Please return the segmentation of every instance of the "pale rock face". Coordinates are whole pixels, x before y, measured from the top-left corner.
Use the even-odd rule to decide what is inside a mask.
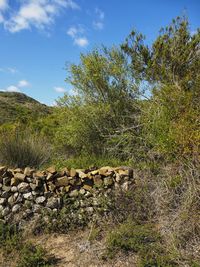
[[[28,219],[40,214],[42,216],[43,212],[50,211],[48,212],[58,213],[61,208],[64,207],[69,208],[70,218],[74,219],[83,220],[86,215],[93,218],[96,210],[104,210],[106,213],[109,209],[104,206],[102,208],[101,197],[105,197],[108,199],[113,190],[121,190],[128,191],[130,183],[134,182],[133,175],[132,176],[133,171],[127,167],[121,167],[113,168],[108,166],[98,169],[92,168],[91,170],[77,169],[72,169],[70,170],[66,168],[60,171],[56,171],[55,167],[51,167],[44,171],[37,171],[27,166],[24,170],[19,168],[13,170],[3,166],[0,166],[0,209],[1,217],[6,221],[12,220],[12,218],[18,218],[24,220]]]
[[[18,191],[22,193],[28,193],[26,192],[30,191],[30,187],[28,183],[22,182],[18,185]]]
[[[37,204],[43,204],[46,200],[47,199],[43,196],[39,196],[41,197],[37,197],[35,201]]]

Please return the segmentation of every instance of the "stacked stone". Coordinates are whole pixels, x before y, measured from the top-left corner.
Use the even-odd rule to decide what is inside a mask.
[[[66,195],[71,198],[76,198],[81,196],[88,197],[95,195],[99,192],[105,192],[114,189],[119,189],[128,190],[129,185],[133,182],[133,169],[126,167],[121,167],[113,168],[108,166],[97,169],[70,169],[65,168],[58,172],[53,166],[44,171],[40,171],[27,167],[24,169],[19,168],[15,169],[10,169],[4,166],[0,166],[0,215],[2,220],[8,220],[15,214],[25,211],[24,216],[28,216],[30,214],[38,213],[42,207],[51,210],[56,211],[62,207],[62,197]]]

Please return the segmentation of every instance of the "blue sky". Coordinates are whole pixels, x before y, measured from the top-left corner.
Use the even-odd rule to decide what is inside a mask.
[[[103,44],[108,46],[121,44],[133,28],[145,34],[149,44],[153,41],[157,35],[160,28],[170,23],[172,19],[179,15],[185,14],[189,17],[191,32],[195,31],[200,25],[200,0],[88,0],[0,0],[0,90],[13,91],[20,91],[40,101],[49,105],[53,104],[54,100],[63,95],[65,91],[71,92],[72,88],[64,81],[66,77],[65,62],[78,63],[80,53],[89,51],[94,47]]]

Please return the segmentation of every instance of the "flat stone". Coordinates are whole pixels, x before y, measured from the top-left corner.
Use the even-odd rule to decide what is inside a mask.
[[[60,198],[59,198],[51,197],[53,198],[49,198],[46,205],[48,208],[55,209],[53,208],[58,208],[60,204]]]
[[[18,179],[14,177],[11,179],[11,186],[17,186],[21,181]]]
[[[99,174],[103,176],[109,176],[113,174],[114,172],[114,170],[109,166],[105,166],[107,167],[103,167],[99,169]]]
[[[19,211],[21,207],[21,204],[15,204],[12,208],[12,212],[15,213]]]
[[[24,175],[30,177],[32,177],[32,175],[35,170],[30,168],[31,167],[26,167],[24,170]]]
[[[69,183],[69,178],[66,176],[62,176],[64,177],[57,178],[56,182],[55,180],[55,185],[58,186],[67,186]]]
[[[47,199],[43,196],[39,196],[41,197],[37,197],[35,201],[37,204],[43,204],[46,200]]]
[[[11,192],[15,193],[15,192],[19,191],[18,190],[17,186],[12,186],[11,188]]]
[[[29,192],[24,194],[23,193],[23,198],[27,199],[28,200],[32,200],[33,198],[33,196],[31,192]]]
[[[77,172],[74,168],[71,168],[70,171],[70,176],[72,177],[76,176]]]
[[[6,202],[6,198],[0,198],[0,205],[4,205]]]
[[[71,197],[76,197],[80,194],[79,193],[77,189],[74,190],[69,193],[70,198]]]
[[[26,193],[30,191],[30,187],[28,183],[22,182],[17,186],[19,192],[24,193]]]
[[[52,174],[55,174],[57,172],[55,168],[55,166],[52,166],[48,168],[47,171],[48,172]]]
[[[101,175],[96,175],[93,177],[94,185],[97,187],[101,187],[103,184],[103,180],[101,179]]]
[[[14,178],[20,181],[25,181],[26,175],[22,173],[15,173],[14,176]]]
[[[8,207],[4,208],[2,212],[2,216],[6,216],[10,213],[10,209],[11,208]]]
[[[85,191],[93,192],[93,190],[92,186],[86,185],[87,184],[83,185],[83,189],[87,190]]]
[[[7,186],[10,186],[11,178],[9,177],[4,177],[3,180],[3,184]]]
[[[111,186],[114,182],[112,178],[110,177],[106,177],[106,179],[105,177],[103,181],[105,186]]]

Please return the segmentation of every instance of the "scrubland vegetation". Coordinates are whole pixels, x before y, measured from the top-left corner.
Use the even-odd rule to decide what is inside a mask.
[[[35,167],[53,164],[59,167],[66,166],[78,168],[93,166],[112,165],[130,165],[137,171],[136,185],[126,193],[114,198],[109,221],[105,220],[106,227],[99,223],[96,228],[112,230],[103,231],[107,248],[104,259],[115,257],[119,251],[137,253],[139,257],[138,266],[158,266],[162,267],[177,266],[189,266],[196,267],[200,266],[200,127],[200,30],[191,35],[188,19],[176,17],[170,25],[162,29],[154,42],[150,45],[146,45],[144,36],[133,30],[122,45],[109,48],[105,47],[97,48],[86,54],[81,54],[79,64],[73,64],[67,67],[67,80],[74,87],[74,95],[67,95],[57,100],[57,105],[49,113],[27,119],[27,114],[21,113],[9,122],[0,125],[0,163],[16,167],[29,165]],[[23,265],[18,266],[48,266],[44,264]],[[37,249],[34,253],[41,254]]]

